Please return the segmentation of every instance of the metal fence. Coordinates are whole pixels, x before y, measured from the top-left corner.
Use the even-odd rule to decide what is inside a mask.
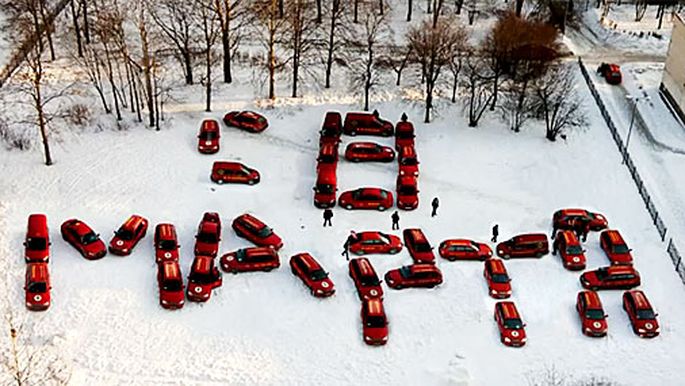
[[[579,57],[578,62],[581,72],[600,111],[623,158],[623,162],[627,167],[648,211],[659,234],[663,242],[666,238],[667,228],[648,192],[647,188],[636,167],[625,145],[592,80],[590,75],[581,59]],[[676,270],[685,284],[685,267],[681,260],[681,256],[672,238],[670,238],[667,249]]]

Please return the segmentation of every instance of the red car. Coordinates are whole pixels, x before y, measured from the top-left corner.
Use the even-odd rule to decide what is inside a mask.
[[[404,210],[412,210],[417,208],[419,203],[418,195],[417,178],[414,176],[398,176],[396,183],[397,203],[397,207]]]
[[[50,242],[47,221],[47,217],[43,214],[31,214],[28,219],[27,230],[25,240],[23,244],[25,248],[25,262],[48,262],[50,255]]]
[[[239,183],[253,185],[260,182],[260,175],[258,171],[238,162],[218,161],[213,164],[210,180],[218,184],[231,183]]]
[[[449,239],[442,242],[439,247],[439,253],[441,257],[449,261],[464,260],[475,260],[484,261],[492,256],[492,250],[487,244],[481,243],[466,239]]]
[[[419,173],[419,163],[416,152],[414,146],[404,146],[399,149],[398,157],[399,169],[399,176],[413,176],[418,177]]]
[[[378,277],[373,267],[367,258],[356,258],[350,260],[348,267],[349,267],[349,275],[354,282],[360,300],[383,297],[383,291]]]
[[[291,257],[290,262],[291,271],[296,276],[300,278],[305,285],[309,288],[312,295],[316,297],[327,297],[332,296],[335,292],[334,285],[328,274],[310,254],[306,253],[300,253]]]
[[[219,124],[216,120],[208,119],[202,122],[199,134],[198,135],[198,152],[206,154],[213,154],[218,152],[220,147],[220,131]]]
[[[201,256],[196,256],[191,266],[191,272],[188,278],[187,298],[191,301],[200,302],[206,302],[210,297],[213,289],[220,287],[222,284],[222,276],[218,269],[214,264],[214,256]]]
[[[24,291],[25,289],[25,303],[28,310],[35,311],[42,311],[48,309],[51,303],[51,297],[50,292],[51,286],[48,268],[48,264],[43,262],[39,262],[35,263],[28,263],[26,267],[25,282]]]
[[[547,237],[545,234],[522,234],[514,237],[497,245],[497,255],[505,259],[514,258],[520,258],[535,257],[539,258],[549,253],[549,247]]]
[[[369,162],[373,161],[382,162],[392,162],[395,158],[395,152],[391,147],[383,146],[373,142],[355,142],[347,145],[345,153],[345,159],[352,162]]]
[[[258,246],[269,247],[278,250],[282,248],[283,244],[281,239],[271,228],[255,217],[249,214],[243,214],[233,220],[232,227],[237,235],[250,241]]]
[[[488,286],[488,292],[491,297],[497,299],[503,299],[508,298],[512,295],[511,280],[509,277],[503,261],[495,258],[491,259],[485,260],[484,277]]]
[[[373,298],[375,299],[366,299],[362,301],[361,316],[362,326],[364,341],[367,345],[386,345],[388,338],[388,323],[383,304],[382,299]]]
[[[494,318],[497,324],[500,334],[500,339],[503,344],[513,347],[520,347],[526,344],[526,340],[525,325],[522,321],[521,317],[514,303],[510,301],[504,301],[502,302],[496,302],[495,309]]]
[[[338,145],[330,143],[325,143],[320,146],[319,153],[317,159],[317,170],[323,164],[331,165],[336,166],[339,159],[338,150]]]
[[[441,272],[435,264],[413,264],[389,271],[385,274],[385,281],[388,287],[395,289],[424,287],[428,288],[432,288],[443,283],[443,277]]]
[[[602,214],[590,212],[584,209],[563,209],[556,211],[553,215],[553,225],[555,229],[566,229],[573,230],[573,223],[577,220],[588,221],[590,226],[590,230],[597,231],[604,229],[608,227],[608,221]]]
[[[635,334],[643,338],[652,338],[658,336],[660,332],[659,324],[657,320],[658,314],[655,313],[651,305],[643,292],[639,290],[630,290],[623,293],[623,307],[630,319],[633,330]]]
[[[399,237],[381,232],[375,231],[368,231],[356,233],[357,237],[349,246],[349,252],[350,252],[356,255],[375,254],[398,254],[402,249],[402,244]]]
[[[223,119],[224,123],[228,126],[232,126],[253,133],[259,133],[265,130],[268,126],[268,122],[266,118],[260,114],[252,111],[233,111],[226,114]]]
[[[162,223],[157,225],[155,229],[154,242],[156,263],[159,264],[164,261],[179,261],[179,248],[178,239],[174,225],[166,223]]]
[[[356,113],[352,112],[346,114],[343,130],[344,134],[353,136],[360,135],[374,135],[388,137],[392,136],[395,131],[391,122],[382,119],[375,114],[371,113]]]
[[[318,208],[329,208],[335,206],[336,200],[337,184],[336,165],[321,164],[317,169],[317,178],[316,183],[313,189],[314,191],[314,205]]]
[[[404,244],[409,252],[410,255],[415,263],[427,263],[434,264],[435,260],[435,256],[433,252],[433,248],[428,241],[425,235],[420,229],[414,228],[408,228],[403,231],[403,236]]]
[[[608,289],[631,289],[640,285],[641,281],[639,273],[631,266],[610,266],[591,271],[587,271],[581,275],[580,282],[584,288],[593,290]]]
[[[343,192],[338,199],[338,205],[348,210],[357,209],[373,209],[383,211],[393,206],[394,199],[392,193],[383,189],[370,187],[366,188],[359,188],[355,190]]]
[[[220,260],[222,271],[233,273],[256,271],[270,271],[280,266],[279,256],[273,248],[267,247],[251,247],[237,250],[223,255]]]
[[[219,214],[215,212],[205,212],[203,218],[199,225],[195,239],[194,254],[197,255],[216,257],[218,253],[219,243],[221,239],[221,222]]]
[[[184,294],[184,286],[180,266],[178,261],[167,260],[158,264],[158,270],[157,277],[159,292],[160,305],[166,309],[178,309],[183,307],[185,301]]]
[[[574,271],[586,269],[586,258],[581,244],[574,232],[569,230],[560,230],[556,236],[553,245],[553,256],[559,251],[563,264],[564,268]]]
[[[321,131],[320,132],[320,146],[327,143],[333,144],[337,145],[340,141],[340,137],[342,133],[342,118],[339,112],[327,112],[325,116]]]
[[[633,260],[631,250],[626,244],[620,233],[615,230],[605,230],[600,235],[600,246],[610,261],[612,265],[633,265]]]
[[[609,84],[616,85],[620,84],[622,80],[622,74],[619,65],[611,63],[603,63],[598,67],[597,71]]]
[[[116,255],[124,256],[129,255],[141,239],[145,237],[148,227],[148,220],[138,215],[133,215],[128,218],[118,230],[114,232],[114,236],[110,242],[109,247],[109,252]]]
[[[395,133],[395,149],[398,150],[403,147],[407,146],[414,147],[415,143],[414,137],[415,139],[414,127],[412,123],[407,121],[401,121],[396,124]]]
[[[600,299],[596,291],[580,291],[577,296],[576,309],[579,315],[581,322],[582,333],[591,337],[601,337],[606,336],[608,327],[606,319],[607,315],[605,313]]]
[[[77,219],[71,219],[64,222],[61,226],[61,234],[64,240],[74,247],[85,258],[91,260],[99,259],[105,256],[107,252],[107,249],[104,243],[99,237],[88,225]]]

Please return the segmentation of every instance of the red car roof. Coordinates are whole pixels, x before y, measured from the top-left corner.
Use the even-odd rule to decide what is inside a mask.
[[[520,316],[518,312],[514,302],[509,301],[499,302],[504,318],[509,319],[509,318],[516,319],[520,319]]]

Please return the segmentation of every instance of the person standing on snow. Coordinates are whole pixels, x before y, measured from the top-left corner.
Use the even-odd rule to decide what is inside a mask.
[[[331,220],[333,216],[333,212],[330,208],[326,208],[323,213],[323,217],[324,221],[323,223],[323,227],[330,226],[332,226],[332,222]]]
[[[400,217],[398,211],[394,211],[391,217],[392,221],[392,229],[395,230],[397,229],[398,230],[400,229],[399,224]]]
[[[346,260],[350,261],[349,260],[349,246],[357,240],[357,235],[354,231],[350,231],[350,234],[343,245],[344,249],[341,255],[346,257]]]
[[[498,224],[495,224],[492,229],[492,235],[491,242],[495,243],[497,242],[497,238],[499,234],[498,228]]]
[[[403,122],[407,122],[408,118],[408,115],[407,117],[406,113],[403,112],[401,117],[401,121]]]
[[[438,197],[434,197],[431,203],[432,208],[431,217],[433,217],[437,216],[437,210],[439,206],[439,201]]]

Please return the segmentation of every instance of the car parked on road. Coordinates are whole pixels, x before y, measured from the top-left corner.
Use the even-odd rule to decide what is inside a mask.
[[[394,134],[393,124],[371,113],[363,113],[351,112],[346,114],[343,129],[344,134],[353,136],[360,135],[374,135],[378,136],[389,137]]]
[[[195,239],[194,254],[207,256],[216,257],[218,253],[219,245],[221,238],[221,222],[219,214],[215,212],[205,212],[199,226]]]
[[[359,209],[369,209],[383,211],[393,206],[394,201],[392,193],[384,189],[371,187],[365,187],[343,192],[338,199],[338,205],[348,210]]]
[[[326,113],[322,127],[320,131],[320,141],[319,143],[320,147],[324,144],[328,143],[337,145],[340,141],[340,139],[342,132],[342,118],[340,112],[330,111]]]
[[[601,75],[605,79],[607,83],[614,85],[619,85],[622,81],[622,75],[619,64],[609,63],[601,63],[596,72]]]
[[[239,162],[221,161],[216,161],[213,165],[210,180],[218,184],[231,183],[236,183],[252,185],[256,184],[260,182],[260,173],[256,170],[249,167]]]
[[[587,271],[580,276],[580,282],[584,288],[593,290],[610,289],[631,289],[640,285],[641,281],[639,273],[631,266],[610,266],[601,268],[591,271]]]
[[[188,278],[187,296],[188,300],[196,302],[206,302],[210,298],[212,291],[222,285],[222,276],[218,269],[215,265],[213,256],[207,256],[199,255],[194,258]]]
[[[198,152],[205,154],[213,154],[218,152],[220,148],[220,130],[219,123],[213,119],[207,119],[202,122],[198,136]]]
[[[404,243],[410,255],[415,263],[426,263],[435,264],[435,256],[433,252],[433,248],[430,244],[422,230],[417,228],[408,228],[403,230],[403,237]]]
[[[494,318],[497,324],[500,334],[500,340],[504,345],[514,347],[520,347],[525,345],[527,339],[525,331],[525,326],[514,302],[508,301],[502,301],[495,304]]]
[[[336,202],[337,183],[336,166],[334,165],[321,165],[317,169],[317,179],[314,188],[314,205],[318,208],[329,208],[335,206]]]
[[[604,230],[600,235],[600,246],[610,261],[612,265],[633,265],[633,260],[631,250],[627,245],[620,233],[616,230]]]
[[[338,149],[338,144],[329,143],[325,143],[320,146],[318,155],[317,160],[317,169],[324,165],[328,165],[337,166],[339,158]]]
[[[398,155],[399,171],[399,176],[412,176],[419,177],[419,162],[415,148],[412,146],[404,146],[399,149]]]
[[[314,258],[308,253],[300,253],[291,257],[290,262],[291,271],[296,276],[308,287],[312,295],[316,297],[327,297],[332,296],[335,292],[334,285],[328,274]]]
[[[283,244],[282,240],[273,230],[260,220],[250,214],[245,213],[234,219],[232,223],[232,228],[238,236],[246,239],[258,246],[269,247],[278,250],[282,248]]]
[[[48,262],[50,257],[50,240],[46,214],[32,214],[28,217],[27,230],[23,245],[25,249],[24,254],[25,262]]]
[[[155,228],[154,242],[156,263],[158,264],[164,261],[179,261],[179,248],[178,239],[174,225],[167,223],[159,223]]]
[[[385,276],[385,281],[388,287],[399,290],[405,288],[416,288],[421,287],[428,288],[432,288],[443,283],[443,275],[437,266],[433,264],[412,264],[396,269],[387,272]]]
[[[370,261],[366,258],[355,258],[350,260],[348,265],[349,271],[349,275],[352,279],[355,285],[360,300],[383,297],[383,290],[377,274]]]
[[[25,289],[25,304],[27,308],[32,311],[43,311],[49,308],[51,301],[51,285],[48,267],[48,263],[42,262],[31,262],[26,265],[25,282],[24,291]]]
[[[450,261],[463,260],[475,260],[484,261],[492,256],[492,249],[486,244],[467,239],[447,239],[440,243],[439,250],[440,257]]]
[[[61,224],[61,234],[63,239],[72,246],[85,258],[89,260],[99,259],[105,256],[107,252],[107,248],[104,243],[100,238],[88,225],[81,221],[76,219],[70,219]]]
[[[160,304],[164,309],[177,309],[182,308],[185,302],[183,279],[178,261],[166,260],[159,263],[158,266],[157,278],[158,284]]]
[[[545,234],[537,233],[532,234],[524,234],[516,236],[506,241],[499,243],[496,248],[498,256],[505,259],[514,258],[541,257],[549,253],[549,248],[547,236]]]
[[[233,111],[226,114],[223,119],[224,123],[228,126],[232,126],[253,133],[259,133],[265,130],[268,126],[268,120],[262,115],[253,111]]]
[[[372,142],[354,142],[347,145],[345,152],[345,159],[352,162],[392,162],[395,158],[395,152],[391,147],[385,146]]]
[[[373,299],[366,299],[362,301],[361,316],[363,336],[364,342],[368,345],[386,345],[388,338],[388,323],[386,314],[384,308],[382,299],[375,298]]]
[[[280,265],[279,257],[275,249],[268,247],[250,247],[227,253],[220,258],[221,267],[224,272],[233,273],[257,271],[270,271],[279,267]]]
[[[506,269],[503,261],[499,259],[493,258],[485,260],[484,277],[488,286],[488,292],[491,297],[497,299],[502,299],[509,298],[512,293],[511,280]]]
[[[109,244],[109,252],[113,254],[123,256],[130,255],[133,250],[140,240],[145,237],[148,227],[148,220],[141,216],[133,214],[120,227],[115,233]]]
[[[573,231],[567,230],[560,230],[555,237],[553,244],[553,255],[559,252],[564,268],[574,271],[586,269],[586,261],[585,252],[576,235]]]
[[[356,255],[375,254],[398,254],[402,249],[402,243],[397,236],[377,231],[356,232],[357,238],[349,244],[349,252]]]
[[[573,230],[574,223],[579,220],[589,222],[590,230],[597,231],[604,229],[608,227],[608,222],[605,216],[599,213],[595,213],[584,209],[559,209],[553,215],[553,225],[555,229],[562,229]]]
[[[643,291],[637,290],[624,291],[623,298],[623,308],[629,316],[634,333],[639,336],[645,338],[652,338],[658,336],[660,332],[660,327],[657,319],[658,315],[654,311]]]
[[[398,175],[396,182],[396,189],[397,197],[396,204],[399,209],[408,210],[412,210],[417,208],[419,203],[418,192],[419,194],[418,185],[418,181],[417,177],[405,175],[405,176]]]
[[[605,312],[598,294],[594,291],[580,291],[577,296],[576,309],[579,315],[581,322],[581,329],[584,334],[591,337],[602,337],[607,335],[608,326]]]
[[[414,127],[412,123],[407,121],[401,121],[396,124],[395,131],[395,149],[399,151],[400,148],[407,146],[414,147],[415,143],[415,132]]]

